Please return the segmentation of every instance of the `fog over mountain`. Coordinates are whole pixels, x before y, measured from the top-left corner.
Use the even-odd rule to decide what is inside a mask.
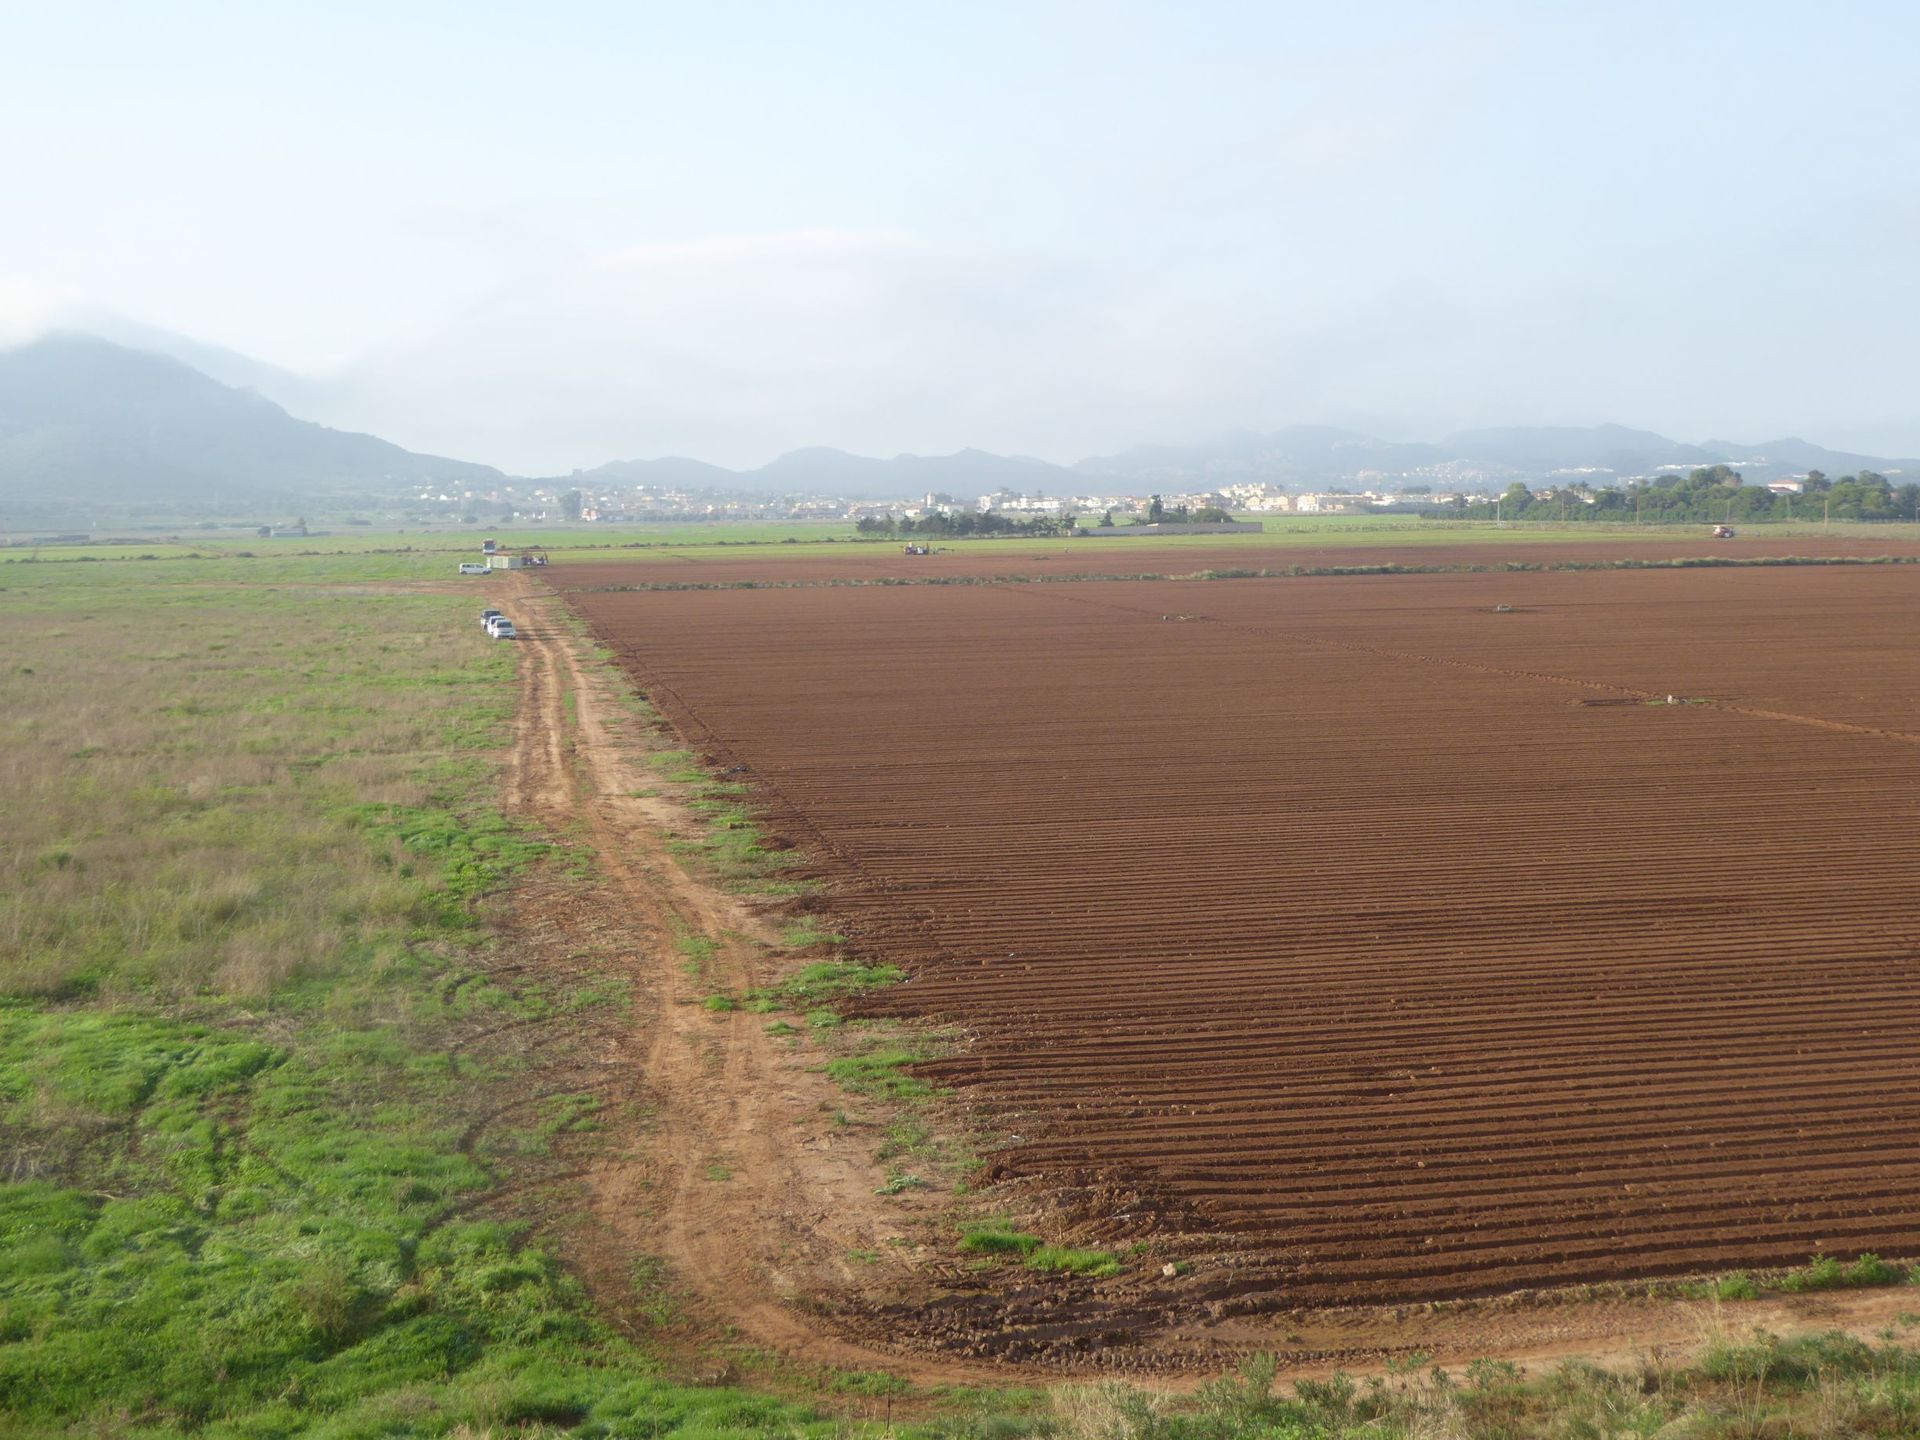
[[[183,507],[288,501],[331,492],[389,492],[427,480],[472,484],[500,478],[489,466],[412,453],[375,437],[335,430],[291,416],[277,404],[250,390],[224,385],[181,359],[78,334],[59,334],[0,352],[0,505],[15,522],[40,512],[72,513],[74,506],[104,503],[178,513]]]

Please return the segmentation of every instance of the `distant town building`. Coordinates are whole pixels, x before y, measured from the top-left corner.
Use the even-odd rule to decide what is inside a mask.
[[[1025,496],[1002,490],[993,495],[979,497],[979,511],[1006,515],[1057,516],[1064,513],[1067,502],[1060,497]]]

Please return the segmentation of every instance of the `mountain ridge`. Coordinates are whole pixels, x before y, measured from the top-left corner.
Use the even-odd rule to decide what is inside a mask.
[[[382,439],[298,418],[262,391],[297,394],[301,378],[231,351],[129,322],[114,322],[125,343],[82,331],[64,331],[0,352],[0,502],[18,510],[24,497],[52,486],[72,501],[267,500],[345,486],[385,489],[434,480],[455,484],[498,483],[509,478],[495,467],[409,451]],[[1715,438],[1696,445],[1612,422],[1597,425],[1481,427],[1452,432],[1438,440],[1389,440],[1332,425],[1296,424],[1269,431],[1238,429],[1199,443],[1140,445],[1066,464],[969,448],[942,455],[867,456],[819,445],[788,451],[761,466],[736,470],[686,456],[624,459],[538,481],[559,486],[641,486],[765,495],[808,493],[879,499],[943,493],[972,498],[1002,490],[1053,494],[1200,490],[1258,481],[1293,489],[1425,481],[1436,487],[1577,480],[1603,485],[1634,476],[1715,463],[1729,463],[1757,483],[1820,468],[1834,475],[1868,469],[1916,476],[1920,462],[1829,449],[1794,435],[1754,446]]]

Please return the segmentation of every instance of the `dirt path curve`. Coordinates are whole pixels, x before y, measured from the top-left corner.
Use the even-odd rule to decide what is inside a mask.
[[[883,1369],[920,1384],[1006,1382],[1021,1373],[1006,1366],[892,1352],[840,1338],[826,1320],[801,1307],[872,1288],[868,1265],[848,1259],[909,1246],[906,1216],[875,1198],[884,1174],[860,1140],[831,1134],[829,1085],[765,1035],[766,1017],[743,1010],[715,1013],[702,1003],[715,993],[739,994],[757,985],[776,934],[769,920],[738,898],[687,873],[668,847],[671,838],[693,832],[692,821],[675,803],[652,794],[657,785],[614,684],[581,660],[584,644],[567,629],[564,601],[534,580],[517,578],[509,603],[519,623],[521,695],[507,785],[513,809],[589,846],[624,912],[618,919],[644,957],[642,1067],[632,1086],[646,1101],[650,1120],[635,1144],[594,1164],[588,1182],[599,1220],[626,1243],[630,1255],[663,1260],[677,1293],[702,1320],[804,1363],[840,1369]]]

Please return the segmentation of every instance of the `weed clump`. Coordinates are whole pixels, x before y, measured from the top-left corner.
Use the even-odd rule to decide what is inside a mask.
[[[1737,1271],[1717,1278],[1709,1287],[1709,1295],[1716,1300],[1729,1301],[1758,1299],[1760,1291],[1749,1272]]]
[[[779,982],[756,993],[792,1009],[809,1010],[820,1008],[829,1001],[862,991],[896,983],[905,978],[905,972],[893,965],[868,965],[845,959],[816,962],[804,967]]]
[[[960,1247],[964,1250],[979,1254],[1029,1256],[1041,1248],[1044,1242],[1040,1236],[1014,1229],[1007,1221],[991,1221],[969,1227],[963,1231]]]
[[[829,1077],[846,1089],[857,1094],[893,1100],[925,1099],[935,1093],[934,1087],[917,1077],[907,1073],[905,1069],[921,1057],[902,1049],[886,1048],[865,1055],[845,1056],[829,1061],[825,1068]]]
[[[1026,1255],[1026,1264],[1031,1268],[1045,1273],[1068,1274],[1092,1278],[1105,1278],[1119,1274],[1122,1268],[1119,1258],[1107,1251],[1056,1246],[1043,1246]]]

